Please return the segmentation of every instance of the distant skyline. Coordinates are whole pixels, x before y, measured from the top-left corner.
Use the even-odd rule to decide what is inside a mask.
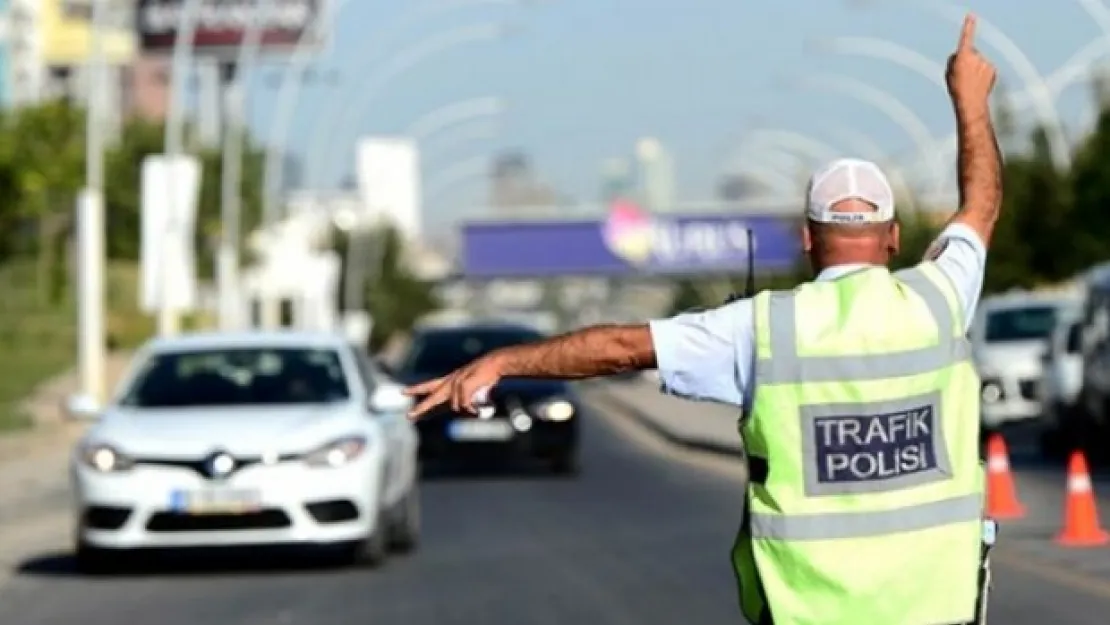
[[[884,60],[819,51],[807,42],[841,36],[881,38],[910,48],[942,67],[956,40],[958,26],[910,2],[891,0],[863,10],[835,0],[781,0],[749,4],[727,0],[551,0],[514,8],[508,0],[347,0],[329,45],[315,67],[340,75],[336,85],[309,84],[303,89],[289,134],[292,149],[304,160],[316,136],[337,138],[326,146],[331,169],[304,184],[334,187],[352,172],[354,143],[363,134],[399,134],[425,113],[452,102],[486,96],[503,97],[509,108],[497,121],[497,132],[451,143],[449,153],[437,150],[436,168],[518,147],[528,154],[537,173],[559,191],[580,199],[596,199],[604,160],[627,154],[640,136],[657,136],[675,160],[679,199],[704,200],[715,198],[724,164],[736,153],[746,132],[759,127],[795,131],[832,145],[840,153],[859,147],[860,136],[887,152],[908,153],[915,144],[900,127],[870,104],[831,89],[802,90],[784,86],[792,78],[840,73],[892,94],[919,118],[932,136],[952,132],[951,110],[943,91],[930,80]],[[1029,3],[977,0],[964,4],[1009,37],[1041,75],[1050,73],[1101,32],[1077,2]],[[396,51],[460,27],[477,27],[508,23],[517,29],[509,39],[461,45],[429,58],[381,86],[376,99],[360,95]],[[485,198],[486,178],[461,181],[429,202],[427,222],[456,220]],[[262,80],[278,71],[276,64],[252,79],[250,122],[258,137],[267,141],[277,93]],[[1081,87],[1072,87],[1059,98],[1057,116],[1075,133],[1088,111],[1090,99]],[[1026,68],[1011,65],[987,39],[983,21],[979,45],[997,63],[1005,86],[1018,87]],[[791,159],[767,153],[766,143],[748,152],[747,163],[784,173]],[[438,17],[418,19],[414,16],[439,5]],[[1028,126],[1033,117],[1026,111],[1017,119]],[[399,22],[409,24],[403,31],[389,26]],[[352,123],[338,129],[335,124],[344,118]],[[364,110],[344,110],[365,101]],[[306,175],[321,170],[305,164]]]

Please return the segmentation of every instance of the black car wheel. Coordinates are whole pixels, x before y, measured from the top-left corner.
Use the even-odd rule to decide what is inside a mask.
[[[77,572],[86,575],[103,575],[110,574],[118,570],[120,563],[115,553],[111,550],[97,548],[82,542],[77,545],[74,556]]]
[[[390,534],[390,548],[399,553],[405,553],[413,551],[418,545],[421,529],[421,506],[419,484],[418,478],[414,478],[412,486],[398,505],[393,521]],[[418,467],[416,475],[421,473]]]
[[[1053,460],[1064,459],[1071,450],[1070,438],[1062,428],[1056,428],[1054,429],[1042,431],[1039,435],[1038,444],[1042,457]]]
[[[345,546],[342,555],[343,564],[350,566],[360,566],[370,568],[377,568],[385,562],[388,556],[389,528],[387,514],[380,512],[372,534],[360,540]]]
[[[580,467],[576,453],[572,451],[567,451],[554,456],[550,461],[550,466],[553,473],[557,475],[568,476],[573,476],[578,474]]]

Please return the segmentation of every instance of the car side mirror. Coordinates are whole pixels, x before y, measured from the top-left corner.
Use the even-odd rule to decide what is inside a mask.
[[[413,403],[411,398],[404,394],[402,387],[395,385],[381,385],[374,390],[369,400],[369,409],[374,412],[379,413],[388,413],[405,412],[409,410]]]
[[[79,394],[70,396],[65,401],[64,409],[67,416],[71,419],[79,421],[94,421],[100,419],[102,407],[96,399],[87,395]]]

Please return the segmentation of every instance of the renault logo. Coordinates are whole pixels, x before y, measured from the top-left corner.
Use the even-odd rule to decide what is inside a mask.
[[[236,467],[236,463],[233,457],[223,451],[212,454],[205,463],[205,470],[208,475],[213,478],[224,478],[231,474]]]

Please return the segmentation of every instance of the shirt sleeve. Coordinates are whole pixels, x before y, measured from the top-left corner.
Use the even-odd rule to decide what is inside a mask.
[[[681,314],[674,317],[649,322],[657,360],[661,389],[665,393],[688,399],[715,402],[743,407],[748,406],[754,354],[754,312],[751,300],[739,300],[711,310]]]
[[[943,230],[926,253],[926,260],[934,260],[937,266],[950,280],[958,294],[964,315],[965,332],[969,330],[980,299],[984,281],[987,252],[985,244],[973,229],[963,224],[956,223],[948,226]]]

